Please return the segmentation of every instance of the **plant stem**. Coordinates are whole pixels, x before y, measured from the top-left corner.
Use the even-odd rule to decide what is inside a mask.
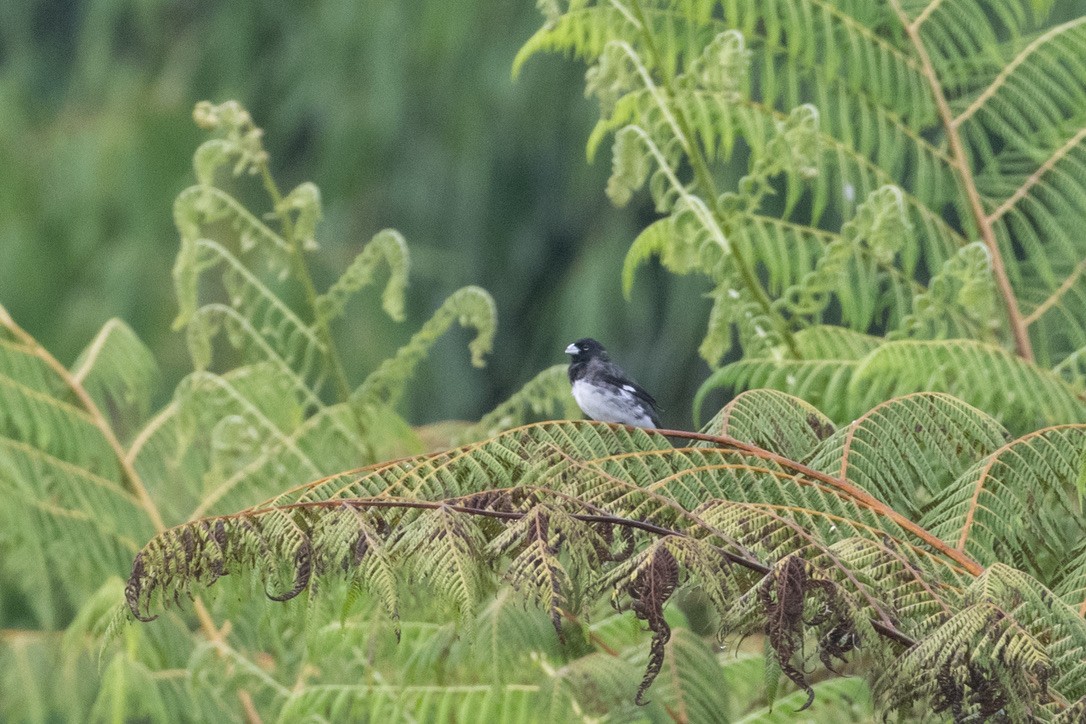
[[[984,572],[985,568],[963,552],[947,544],[924,528],[861,488],[841,479],[816,470],[778,454],[726,435],[713,435],[688,431],[658,429],[657,433],[669,437],[710,442],[731,447],[776,463],[785,468],[829,486],[875,512],[888,518],[941,554],[954,561],[972,575],[977,576]]]
[[[680,141],[694,172],[697,184],[709,198],[707,205],[720,228],[727,229],[730,225],[720,213],[717,203],[719,193],[706,160],[694,140],[692,129],[680,104],[672,102],[670,110],[680,131]],[[771,299],[737,245],[731,243],[730,250],[745,285],[768,316],[775,322],[790,353],[796,359],[802,358],[794,336],[786,320],[773,309]],[[673,101],[677,96],[674,86],[674,80],[667,71],[639,0],[632,0],[632,6],[643,40],[655,66],[659,69],[663,87],[669,100]]]
[[[991,218],[985,212],[966,151],[952,113],[928,52],[920,35],[920,26],[923,16],[913,23],[902,8],[899,0],[889,0],[896,13],[921,64],[921,71],[930,88],[940,120],[943,126],[962,190],[982,239],[990,254],[993,274],[1005,307],[1017,354],[1028,361],[1035,360],[1026,324],[1022,315],[1001,254]]]
[[[318,294],[299,242],[294,233],[294,226],[288,210],[282,207],[283,197],[271,173],[267,161],[263,161],[259,166],[264,187],[272,202],[273,208],[282,228],[295,268],[295,274],[302,284],[308,306],[314,320],[315,330],[326,350],[326,358],[329,364],[340,401],[346,403],[350,401],[351,392],[343,364],[333,341],[327,321],[319,312],[317,302]],[[356,420],[359,424],[360,432],[364,434],[360,418],[356,416]]]

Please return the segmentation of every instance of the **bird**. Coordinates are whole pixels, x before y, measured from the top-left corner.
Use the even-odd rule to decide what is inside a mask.
[[[642,428],[660,428],[659,409],[655,400],[650,394],[628,376],[621,367],[612,362],[606,350],[600,342],[591,338],[582,338],[566,347],[565,354],[572,355],[568,373],[572,388],[572,395],[580,408],[591,420],[616,423]]]

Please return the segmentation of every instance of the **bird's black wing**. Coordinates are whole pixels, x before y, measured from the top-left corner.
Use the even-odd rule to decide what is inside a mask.
[[[660,409],[655,399],[645,389],[622,374],[621,370],[610,370],[604,370],[599,373],[602,381],[618,388],[627,390],[637,398],[647,404],[654,412],[659,413]]]

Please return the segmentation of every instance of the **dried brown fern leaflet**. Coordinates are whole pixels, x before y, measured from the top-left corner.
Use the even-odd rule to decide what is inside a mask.
[[[637,690],[636,701],[639,705],[645,705],[644,694],[660,672],[664,661],[666,643],[670,638],[671,630],[664,617],[663,608],[678,587],[680,570],[678,562],[666,545],[661,544],[656,546],[647,564],[639,570],[634,581],[625,589],[631,600],[631,609],[638,619],[645,621],[653,634],[646,672]]]
[[[781,561],[765,578],[755,591],[757,599],[763,608],[765,617],[765,634],[776,655],[782,673],[797,686],[806,692],[808,698],[798,711],[806,710],[814,702],[815,694],[803,671],[792,662],[802,648],[805,626],[819,626],[832,621],[834,625],[820,641],[819,656],[823,664],[833,672],[832,658],[841,658],[856,647],[857,636],[847,608],[834,582],[812,576],[807,563],[795,555],[790,555]],[[821,610],[810,618],[804,619],[806,604],[810,598],[820,598],[823,604]]]

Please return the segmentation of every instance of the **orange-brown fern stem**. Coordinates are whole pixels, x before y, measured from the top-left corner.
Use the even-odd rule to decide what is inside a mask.
[[[963,552],[946,543],[924,528],[876,498],[865,490],[844,480],[811,468],[786,457],[726,435],[713,435],[688,431],[659,429],[657,433],[670,437],[708,442],[739,450],[773,462],[804,477],[816,480],[840,492],[878,514],[884,516],[941,554],[954,561],[972,575],[979,575],[985,571],[984,567]]]
[[[952,113],[928,52],[920,35],[920,26],[924,17],[912,22],[902,8],[899,0],[889,0],[897,15],[920,62],[922,74],[927,82],[936,106],[940,121],[943,125],[956,172],[970,211],[983,241],[990,254],[993,274],[1005,307],[1017,354],[1028,361],[1034,361],[1034,356],[1027,328],[1002,258],[991,217],[985,212],[972,170],[970,162]]]

